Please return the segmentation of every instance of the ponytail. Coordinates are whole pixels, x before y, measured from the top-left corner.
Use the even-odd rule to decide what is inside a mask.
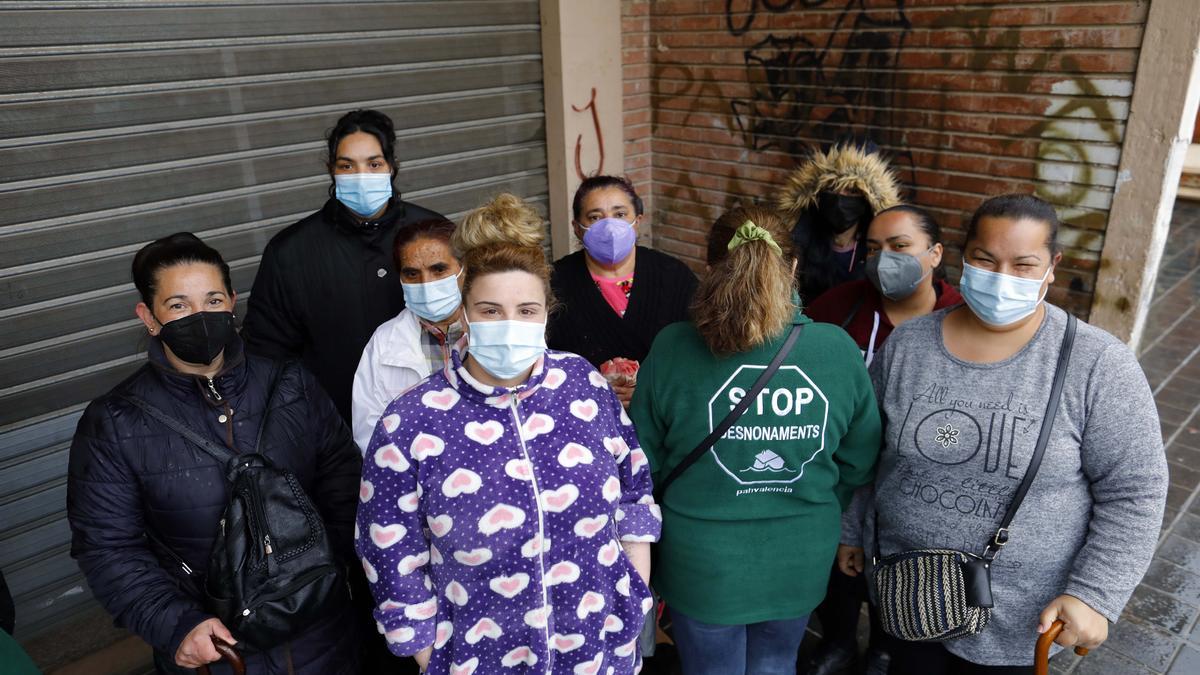
[[[792,242],[780,216],[772,209],[759,206],[737,207],[722,215],[710,229],[708,244],[709,272],[700,283],[694,296],[690,311],[698,331],[711,351],[718,356],[751,350],[782,334],[793,318],[795,311]]]

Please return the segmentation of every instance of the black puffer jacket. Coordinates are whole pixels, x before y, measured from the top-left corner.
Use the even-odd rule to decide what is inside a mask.
[[[378,221],[358,222],[340,202],[330,198],[322,209],[277,233],[267,244],[251,292],[242,333],[250,353],[277,359],[300,358],[328,393],[346,422],[350,421],[352,380],[367,342],[380,324],[396,316],[404,307],[403,290],[393,263],[393,243],[398,230],[422,220],[441,219],[442,215],[396,198]]]
[[[170,663],[186,633],[210,616],[185,588],[176,564],[145,536],[148,530],[203,576],[220,517],[228,501],[228,486],[218,462],[122,398],[121,394],[137,395],[238,452],[253,452],[274,366],[268,359],[243,356],[240,338],[226,349],[226,364],[214,380],[180,373],[167,364],[158,338],[151,338],[149,363],[105,395],[92,402],[82,416],[71,446],[67,502],[73,552],[94,594],[118,624],[139,635]],[[284,371],[259,452],[294,473],[322,515],[336,548],[348,563],[353,560],[352,537],[361,464],[352,436],[329,399],[306,370],[294,366]],[[336,612],[288,645],[247,658],[251,673],[286,673],[289,655],[296,673],[339,673],[344,665],[353,666],[356,635],[350,620]]]

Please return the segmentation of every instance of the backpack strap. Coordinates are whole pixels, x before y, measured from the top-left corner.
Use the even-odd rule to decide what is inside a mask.
[[[1037,473],[1044,456],[1049,437],[1059,405],[1066,372],[1073,346],[1077,323],[1076,317],[1067,311],[1067,322],[1051,389],[1040,431],[1029,465],[1003,519],[990,542],[986,546],[982,557],[986,560],[992,561],[1009,539],[1009,528]]]
[[[228,449],[213,442],[200,434],[182,421],[172,416],[145,400],[133,394],[121,394],[120,397],[135,405],[155,419],[179,434],[217,460],[220,464],[225,464],[236,455]],[[289,361],[272,362],[268,394],[256,438],[255,453],[259,453],[269,415],[274,406],[279,383],[293,362]]]
[[[754,383],[752,387],[716,428],[691,451],[668,475],[656,489],[656,501],[661,503],[667,489],[673,482],[693,464],[736,422],[779,368],[799,337],[803,325],[797,323],[791,329],[785,341],[771,362]]]
[[[119,394],[120,397],[133,404],[161,423],[179,434],[223,465],[224,465],[237,456],[233,452],[212,442],[183,422],[143,399],[133,394]]]
[[[287,361],[273,361],[267,398],[257,434],[255,445],[255,454],[261,454],[262,448],[262,441],[267,424],[268,418],[275,405],[278,386],[285,373],[294,362],[289,360]]]

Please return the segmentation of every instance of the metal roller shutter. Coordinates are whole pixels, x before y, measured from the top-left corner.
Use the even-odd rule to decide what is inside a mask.
[[[112,0],[103,2],[0,2],[0,563],[18,604],[18,636],[26,638],[67,619],[93,603],[68,549],[69,533],[65,518],[65,469],[70,439],[82,407],[139,366],[144,351],[128,269],[133,253],[147,241],[179,230],[193,231],[224,253],[239,293],[246,297],[263,247],[275,232],[316,209],[327,196],[321,136],[342,112],[359,107],[376,107],[394,118],[398,130],[399,184],[406,198],[454,217],[504,189],[544,206],[547,190],[538,0],[399,2],[230,1],[158,2]]]

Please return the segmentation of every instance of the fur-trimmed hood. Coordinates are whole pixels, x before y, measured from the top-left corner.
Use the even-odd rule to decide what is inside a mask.
[[[834,145],[827,151],[816,150],[797,168],[791,172],[776,198],[778,207],[794,219],[805,210],[815,205],[819,192],[826,190],[839,191],[855,189],[865,195],[874,213],[901,203],[899,180],[884,157],[851,144]]]

